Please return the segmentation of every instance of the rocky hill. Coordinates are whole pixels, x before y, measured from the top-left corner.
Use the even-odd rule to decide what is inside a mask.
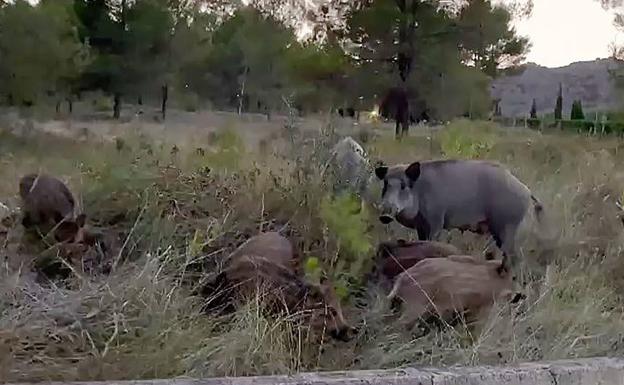
[[[526,116],[529,112],[534,97],[539,115],[553,113],[557,96],[559,84],[561,83],[563,92],[564,116],[569,115],[573,99],[581,99],[585,111],[606,110],[613,108],[618,104],[614,87],[609,71],[617,67],[618,63],[611,59],[597,59],[599,60],[573,63],[565,67],[553,68],[542,67],[533,63],[526,64],[521,72],[496,79],[491,86],[491,94],[494,99],[500,98],[500,105],[503,116],[514,117]]]

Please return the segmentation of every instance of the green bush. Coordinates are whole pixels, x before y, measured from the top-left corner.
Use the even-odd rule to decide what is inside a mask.
[[[442,151],[446,157],[474,158],[481,158],[489,152],[495,143],[495,125],[490,122],[484,122],[472,121],[465,119],[460,119],[452,122],[446,127],[442,131],[440,135],[440,142]]]
[[[535,118],[531,118],[533,119],[527,119],[527,126],[530,128],[535,129],[540,128],[541,124],[541,119]]]
[[[95,111],[100,112],[107,112],[112,110],[113,106],[112,98],[104,95],[96,95],[92,102],[93,107]]]
[[[594,125],[594,121],[578,120],[560,120],[562,130],[578,132],[588,132],[593,129]]]
[[[179,102],[182,109],[188,112],[196,112],[199,108],[200,100],[199,102],[199,97],[197,94],[190,92],[185,92],[179,95]]]
[[[346,193],[332,199],[326,198],[321,202],[320,215],[327,229],[328,233],[333,235],[337,241],[340,256],[335,265],[335,274],[338,279],[337,290],[341,287],[347,286],[345,281],[350,280],[360,281],[369,267],[370,254],[373,249],[372,241],[368,232],[369,222],[369,213],[356,196]]]
[[[585,118],[583,111],[582,106],[581,100],[575,100],[572,105],[571,113],[570,118],[572,120],[584,120]]]
[[[207,152],[203,158],[204,162],[201,166],[215,167],[222,170],[238,170],[240,162],[246,151],[245,145],[243,140],[233,127],[225,127],[213,134],[211,140],[211,149]]]

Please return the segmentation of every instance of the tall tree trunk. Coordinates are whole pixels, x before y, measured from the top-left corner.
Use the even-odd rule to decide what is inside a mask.
[[[70,97],[69,96],[66,100],[68,104],[68,109],[70,116],[73,112],[73,99]]]
[[[245,88],[246,84],[247,74],[249,70],[248,67],[245,67],[245,71],[243,75],[243,79],[241,87],[241,91],[239,97],[238,115],[241,115],[242,111],[244,95],[245,95]]]
[[[408,134],[409,124],[409,101],[406,86],[407,85],[403,84],[396,88],[395,105],[396,110],[395,117],[396,124],[395,127],[395,135],[397,139],[400,139]]]
[[[120,118],[122,98],[121,97],[121,93],[117,92],[114,95],[113,115],[114,119],[118,119]]]
[[[166,115],[168,96],[168,86],[169,85],[165,84],[162,87],[162,98],[161,109],[162,119],[164,120],[166,119]]]
[[[137,103],[140,107],[141,105],[142,107],[143,103],[142,95],[139,94],[137,98]]]
[[[61,114],[60,113],[61,105],[61,101],[59,100],[57,100],[55,110],[57,115]]]

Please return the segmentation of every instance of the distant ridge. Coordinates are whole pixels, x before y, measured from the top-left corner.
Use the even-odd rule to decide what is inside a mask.
[[[612,109],[618,105],[613,81],[608,71],[617,68],[620,64],[612,59],[596,59],[598,60],[577,62],[569,65],[555,68],[544,67],[533,63],[526,63],[512,74],[495,79],[491,85],[491,94],[493,98],[501,98],[500,105],[503,116],[514,117],[521,117],[529,113],[533,98],[536,99],[538,115],[553,113],[560,82],[562,84],[564,108],[564,116],[569,116],[572,100],[581,99],[585,111],[604,110]]]

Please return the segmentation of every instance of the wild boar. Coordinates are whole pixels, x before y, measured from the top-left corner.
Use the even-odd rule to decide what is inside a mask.
[[[471,256],[461,255],[452,255],[445,258],[424,259],[398,276],[392,290],[388,296],[389,300],[400,303],[403,310],[402,322],[411,327],[420,319],[424,319],[428,316],[436,316],[443,320],[448,320],[455,312],[467,314],[467,324],[479,321],[489,311],[496,301],[514,302],[519,299],[518,294],[514,297],[512,277],[509,273],[502,275],[498,272],[502,261],[480,261]]]
[[[75,201],[71,192],[65,184],[57,178],[46,174],[28,174],[21,178],[19,184],[19,194],[22,201],[23,218],[22,223],[25,228],[39,227],[44,234],[63,220],[74,218]]]
[[[443,228],[449,230],[453,228],[491,234],[497,246],[503,253],[503,262],[499,269],[513,271],[517,263],[515,244],[518,229],[526,214],[531,203],[538,224],[542,224],[543,206],[527,187],[500,164],[481,160],[437,160],[433,161],[415,162],[409,165],[379,166],[375,171],[377,178],[383,182],[380,222],[388,224],[395,219],[404,226],[416,229],[420,240],[436,240]]]
[[[235,262],[243,256],[255,254],[267,257],[270,256],[270,260],[272,264],[279,265],[287,269],[295,271],[300,268],[300,256],[294,248],[290,240],[278,233],[273,231],[259,234],[250,238],[241,244],[233,253],[229,255],[227,259]]]
[[[85,214],[80,214],[73,220],[66,220],[60,223],[54,231],[55,239],[60,242],[59,249],[63,257],[84,272],[92,273],[99,271],[107,274],[112,269],[113,249],[116,243],[112,241],[111,234],[105,233],[100,230],[96,230],[86,225],[86,218]]]
[[[289,240],[277,233],[264,233],[251,238],[240,246],[228,259],[224,270],[209,284],[204,292],[208,297],[207,303],[204,309],[210,311],[221,308],[227,312],[235,310],[237,300],[247,301],[260,296],[264,307],[274,314],[284,311],[290,314],[301,312],[305,314],[310,325],[317,330],[326,330],[334,338],[346,341],[354,336],[355,330],[345,321],[340,302],[330,281],[324,277],[318,285],[306,282],[302,276],[296,273],[294,266],[297,260],[292,245]]]
[[[402,240],[391,242],[383,242],[378,246],[375,265],[376,275],[381,274],[382,277],[388,280],[394,280],[396,276],[410,268],[419,262],[427,258],[443,258],[452,255],[458,255],[462,254],[460,250],[451,244],[433,241],[421,241],[407,242]]]

